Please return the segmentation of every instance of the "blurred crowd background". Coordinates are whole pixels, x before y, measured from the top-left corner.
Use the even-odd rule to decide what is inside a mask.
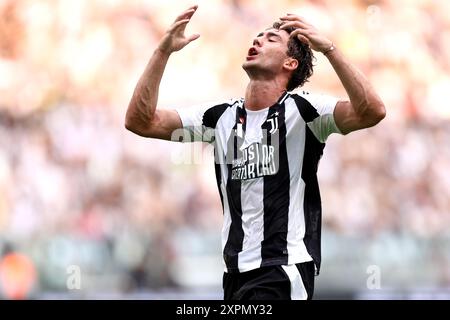
[[[177,15],[193,3],[189,1],[111,0],[0,0],[0,298],[59,298],[139,297],[153,299],[176,298],[221,298],[222,267],[220,237],[222,218],[220,201],[215,184],[213,159],[207,147],[144,139],[127,132],[124,127],[125,112],[136,83],[159,40]],[[201,33],[201,38],[171,57],[162,82],[159,101],[161,107],[185,107],[210,101],[242,96],[248,79],[240,67],[255,35],[287,12],[299,13],[330,37],[349,59],[367,75],[387,105],[387,118],[377,127],[343,136],[330,136],[319,169],[323,206],[323,272],[317,279],[316,298],[450,297],[450,76],[450,1],[401,0],[397,1],[355,0],[266,1],[258,0],[198,0],[199,8],[186,33]],[[339,81],[325,57],[316,53],[315,74],[304,88],[312,92],[347,97]],[[80,269],[80,291],[68,286],[74,265]],[[374,269],[380,277],[380,288],[373,289],[369,284]]]

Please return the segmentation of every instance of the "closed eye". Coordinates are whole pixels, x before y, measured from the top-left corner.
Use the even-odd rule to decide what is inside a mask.
[[[268,33],[267,31],[267,34],[269,41],[273,42],[281,40],[281,38],[279,34],[269,31]]]
[[[256,38],[258,38],[262,37],[266,34],[267,37],[269,42],[276,42],[281,40],[281,36],[278,34],[272,31],[268,31],[267,33],[262,32],[258,34]]]

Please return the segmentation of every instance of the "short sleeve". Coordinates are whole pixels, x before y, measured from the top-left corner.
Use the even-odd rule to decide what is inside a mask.
[[[214,141],[214,131],[218,121],[223,113],[231,106],[233,101],[226,101],[228,102],[211,103],[199,106],[194,106],[187,108],[180,108],[176,110],[181,120],[183,128],[182,132],[178,135],[177,140],[184,142],[192,142],[199,141],[211,143]]]
[[[334,97],[326,95],[317,94],[313,94],[308,92],[299,92],[298,95],[303,98],[314,108],[314,112],[315,116],[312,117],[306,121],[308,126],[320,142],[325,143],[329,135],[333,133],[341,133],[335,122],[334,116],[334,112],[336,105],[341,99]]]

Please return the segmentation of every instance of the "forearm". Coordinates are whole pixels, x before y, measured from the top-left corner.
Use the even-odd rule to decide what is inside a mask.
[[[126,119],[128,126],[132,126],[138,122],[141,124],[146,124],[150,122],[155,113],[158,100],[159,87],[167,62],[169,58],[169,54],[157,49],[156,49],[151,58],[137,84],[127,110]]]
[[[315,27],[310,24],[303,18],[297,15],[288,14],[280,18],[282,22],[281,29],[296,28],[291,33],[291,37],[296,37],[301,41],[309,45],[313,50],[324,53],[329,60],[335,71],[342,83],[348,95],[350,101],[341,101],[337,103],[334,112],[334,116],[336,124],[342,133],[346,134],[353,131],[374,126],[385,117],[386,111],[383,103],[367,79],[357,68],[350,64],[337,48],[332,50],[332,41],[318,31]]]
[[[328,53],[326,55],[344,87],[347,93],[355,113],[356,114],[361,117],[369,117],[378,118],[385,113],[384,106],[381,100],[368,80],[358,69],[349,62],[346,59],[340,51],[336,48]]]

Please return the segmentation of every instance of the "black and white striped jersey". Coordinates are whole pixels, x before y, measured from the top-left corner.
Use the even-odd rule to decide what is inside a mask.
[[[178,109],[185,133],[184,141],[202,141],[214,144],[216,179],[223,207],[224,219],[222,234],[223,255],[226,272],[246,272],[263,266],[278,265],[289,265],[314,260],[318,272],[320,267],[321,255],[321,201],[317,177],[318,164],[323,152],[327,137],[332,133],[339,133],[333,114],[338,99],[322,95],[315,95],[305,92],[295,94],[285,92],[273,106],[257,111],[246,110],[244,99],[237,99],[219,103],[186,109]]]

